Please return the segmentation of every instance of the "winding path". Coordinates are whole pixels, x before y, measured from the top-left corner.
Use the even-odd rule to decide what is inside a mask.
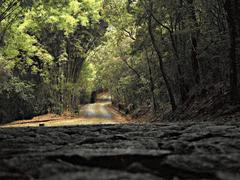
[[[126,117],[125,117],[117,111],[115,111],[113,107],[111,105],[111,99],[109,95],[105,93],[98,95],[97,102],[92,104],[88,104],[81,107],[79,115],[66,114],[61,116],[50,114],[45,115],[33,118],[32,120],[22,120],[13,122],[0,127],[32,127],[45,126],[49,127],[60,126],[65,126],[86,125],[90,125],[111,124],[121,124],[128,123],[128,121]]]

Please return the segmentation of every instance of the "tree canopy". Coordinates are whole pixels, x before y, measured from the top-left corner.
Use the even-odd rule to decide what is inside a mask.
[[[92,91],[103,89],[110,91],[115,105],[122,106],[126,109],[130,104],[136,109],[142,107],[150,108],[155,115],[177,109],[188,103],[192,97],[217,84],[221,84],[226,91],[230,90],[231,102],[238,103],[240,98],[239,89],[239,39],[240,35],[239,4],[234,1],[214,0],[210,1],[204,0],[110,0],[42,0],[35,1],[23,0],[1,0],[0,5],[0,121],[32,117],[36,115],[49,112],[60,113],[66,110],[77,112],[80,104],[88,103]]]

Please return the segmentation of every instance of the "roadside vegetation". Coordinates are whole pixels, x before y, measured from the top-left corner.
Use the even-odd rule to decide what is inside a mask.
[[[100,89],[108,90],[111,94],[113,103],[119,110],[136,115],[148,113],[155,117],[161,116],[169,112],[178,112],[182,114],[187,111],[195,112],[201,104],[198,113],[210,113],[222,108],[225,114],[239,111],[239,108],[228,108],[239,104],[240,98],[239,62],[240,34],[240,3],[233,0],[157,0],[40,0],[36,1],[26,0],[2,0],[0,4],[0,122],[31,118],[37,115],[52,113],[62,114],[66,109],[75,113],[79,111],[79,105],[91,101],[91,94]]]

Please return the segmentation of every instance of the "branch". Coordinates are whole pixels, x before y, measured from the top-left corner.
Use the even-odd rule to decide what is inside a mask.
[[[121,57],[120,59],[127,65],[129,69],[133,71],[138,78],[140,79],[141,77],[140,73],[128,63],[127,59]],[[118,45],[121,55],[122,53],[123,55],[121,47]]]
[[[133,40],[135,41],[136,39],[132,34],[132,32],[130,32],[127,30],[123,28],[122,30],[128,34],[128,38],[129,37]]]
[[[10,14],[16,9],[12,10],[15,6],[19,5],[18,4],[18,1],[17,0],[15,1],[11,1],[11,2],[7,7],[0,15],[0,22],[9,16],[9,14]]]

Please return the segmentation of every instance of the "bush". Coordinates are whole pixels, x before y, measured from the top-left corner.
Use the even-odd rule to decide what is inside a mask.
[[[31,103],[34,102],[34,97],[33,92],[34,94],[34,89],[32,84],[21,81],[18,78],[12,77],[7,80],[0,83],[0,118],[1,122],[4,122],[15,119],[21,119],[26,118],[28,119],[33,117],[34,115],[34,104]]]

